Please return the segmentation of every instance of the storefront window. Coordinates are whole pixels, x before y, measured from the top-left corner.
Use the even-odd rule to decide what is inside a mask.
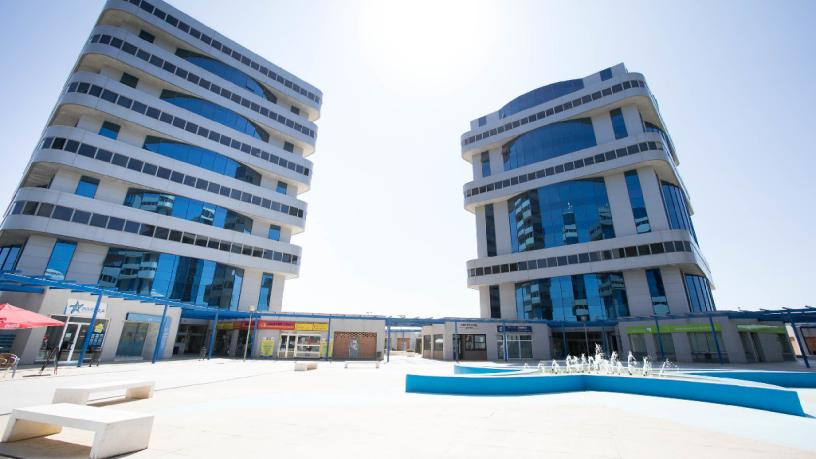
[[[721,333],[717,332],[716,335],[717,342],[715,344],[713,333],[705,332],[692,332],[688,334],[690,342],[692,357],[693,362],[714,362],[719,360],[718,352],[717,348],[719,343],[721,355],[724,362],[728,361],[726,352],[722,347],[722,338]]]
[[[507,355],[509,359],[532,359],[532,335],[511,334],[507,334]],[[497,343],[499,343],[499,358],[503,358],[503,335],[497,335]]]
[[[640,360],[647,356],[648,356],[644,335],[638,334],[629,335],[630,345],[630,349],[635,359]]]
[[[676,361],[676,353],[673,338],[671,333],[662,333],[658,335],[656,334],[654,335],[657,358],[660,359],[661,344],[662,344],[663,358],[672,361]]]
[[[66,275],[76,248],[76,242],[62,240],[58,240],[54,246],[46,268],[45,275],[48,278],[54,280],[64,280]]]

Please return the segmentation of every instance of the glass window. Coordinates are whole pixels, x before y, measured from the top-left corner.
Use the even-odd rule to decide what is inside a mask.
[[[538,128],[523,134],[502,146],[504,170],[510,170],[570,153],[597,145],[591,118],[581,118],[551,124]]]
[[[686,203],[687,201],[685,195],[680,187],[664,181],[663,180],[661,188],[664,205],[671,229],[684,229],[689,231],[697,243],[697,238]]]
[[[128,189],[123,205],[130,207],[169,216],[244,233],[251,233],[253,223],[252,219],[229,209],[209,203],[171,194],[154,192],[137,189]]]
[[[600,73],[601,80],[604,81],[612,78],[612,68],[603,69]]]
[[[237,309],[244,273],[242,269],[206,260],[161,253],[115,248],[110,248],[104,262],[99,284],[105,287],[115,287],[124,292],[171,298],[184,302],[230,309]]]
[[[637,233],[647,233],[651,231],[650,224],[646,209],[642,190],[637,171],[632,170],[625,172],[625,178]]]
[[[489,152],[481,152],[481,169],[482,177],[487,177],[491,175],[490,163],[489,156]]]
[[[669,313],[669,309],[661,274],[659,269],[650,269],[646,271],[646,276],[649,287],[653,309],[653,313],[656,315],[666,315]]]
[[[506,117],[557,98],[584,88],[583,79],[574,79],[550,84],[536,89],[522,95],[514,99],[499,110],[499,115],[501,119]]]
[[[622,112],[620,108],[616,108],[610,112],[615,139],[627,138],[628,134]]]
[[[90,198],[94,198],[99,184],[99,180],[97,179],[85,176],[82,176],[79,181],[76,189],[75,194],[86,197]]]
[[[498,285],[489,286],[489,294],[490,316],[492,318],[501,318],[500,297],[500,290]]]
[[[281,227],[277,225],[270,225],[268,232],[268,239],[278,241],[280,241],[281,233]]]
[[[54,280],[64,280],[76,248],[76,242],[61,240],[57,240],[53,248],[44,274],[48,278]]]
[[[208,56],[182,49],[177,49],[176,55],[204,69],[253,93],[274,103],[278,102],[276,96],[267,90],[265,86],[243,72],[237,69]],[[293,112],[296,113],[293,107]]]
[[[120,80],[120,82],[130,87],[135,88],[136,88],[138,82],[138,78],[130,74],[125,72],[122,76]]]
[[[15,269],[18,258],[21,251],[22,245],[12,245],[0,248],[0,271],[12,271]]]
[[[143,145],[143,149],[189,164],[201,167],[205,169],[255,185],[260,185],[261,179],[261,174],[249,167],[224,155],[199,147],[154,136],[147,136]]]
[[[492,203],[485,206],[485,224],[487,257],[497,256],[496,236],[494,212],[494,207]]]
[[[148,42],[153,43],[155,39],[154,35],[144,30],[140,30],[138,37]]]
[[[594,178],[559,183],[528,191],[508,200],[508,215],[513,253],[579,243],[614,238],[615,234],[613,227],[611,211],[603,178]]]
[[[284,144],[283,149],[288,152],[293,152],[294,150],[294,144],[291,144],[293,143],[286,141],[288,142],[284,142]]]
[[[532,359],[532,335],[508,334],[506,335],[507,345],[507,355],[508,359]],[[503,341],[503,335],[497,335],[497,341]],[[500,358],[503,356],[499,354]]]
[[[623,277],[620,272],[609,272],[557,277],[534,280],[515,284],[517,317],[524,319],[570,321],[612,319],[629,315],[628,301]]]
[[[116,124],[106,121],[104,121],[100,130],[98,134],[113,139],[117,139],[120,130],[120,126]]]
[[[294,106],[291,106],[290,111],[295,114],[298,115],[300,114],[300,109],[296,106],[292,105]]]
[[[259,297],[257,307],[257,311],[269,311],[269,302],[271,297],[271,293],[273,284],[273,274],[263,273],[261,281]]]
[[[717,348],[719,344],[723,360],[727,362],[728,358],[724,348],[722,348],[723,344],[722,337],[720,332],[716,332],[716,343],[714,334],[707,332],[690,332],[688,334],[691,350],[693,362],[711,362],[718,361],[718,353]]]
[[[690,311],[695,312],[714,311],[716,309],[708,280],[705,276],[693,275],[684,273],[684,280],[687,297],[689,304]]]
[[[278,180],[276,188],[276,192],[286,195],[288,186],[287,183]]]
[[[192,96],[168,90],[163,90],[160,96],[161,99],[211,120],[253,137],[260,139],[266,142],[269,138],[269,133],[253,122],[233,111],[212,102]]]

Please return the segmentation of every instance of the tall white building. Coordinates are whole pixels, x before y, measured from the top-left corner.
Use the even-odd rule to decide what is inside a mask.
[[[290,238],[304,229],[308,205],[298,197],[309,189],[313,168],[309,156],[314,153],[322,96],[318,89],[162,1],[109,0],[105,5],[66,82],[0,227],[0,269],[115,288],[123,291],[232,310],[280,311],[285,281],[298,276],[302,250]],[[67,313],[66,294],[51,291],[44,295],[4,293],[5,299],[49,315]],[[137,344],[153,329],[133,309],[119,332],[113,316],[102,319],[114,333],[105,340],[134,336],[133,353],[147,352]],[[40,344],[44,331],[20,332],[19,338]],[[67,330],[82,339],[84,317],[71,318],[80,324]],[[115,355],[128,355],[127,345],[120,345]],[[34,351],[27,350],[24,361],[34,360]]]
[[[573,326],[624,317],[675,314],[715,310],[710,290],[710,274],[691,221],[692,207],[677,168],[679,161],[656,102],[642,75],[628,71],[622,63],[587,77],[550,84],[521,95],[497,111],[472,121],[469,131],[461,136],[462,157],[473,165],[473,181],[464,185],[465,208],[475,214],[478,257],[467,262],[468,286],[480,291],[481,317],[512,320],[546,320]],[[567,340],[553,338],[554,355],[560,352]],[[576,338],[584,342],[583,328]]]

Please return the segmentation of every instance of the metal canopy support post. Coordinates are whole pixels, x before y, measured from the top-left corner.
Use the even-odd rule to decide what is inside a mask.
[[[461,338],[458,334],[458,322],[454,320],[454,335],[451,341],[453,345],[453,359],[451,360],[458,362],[459,351],[462,345],[461,342]]]
[[[502,326],[503,352],[503,359],[506,363],[509,359],[508,347],[507,334],[507,329],[506,322],[502,322]]]
[[[250,358],[252,354],[252,351],[256,349],[257,331],[259,323],[261,319],[261,318],[260,314],[259,316],[255,321],[252,333],[252,336],[250,348]]]
[[[390,322],[388,322],[387,327],[387,337],[386,346],[387,344],[386,354],[387,358],[386,362],[390,362],[390,357],[391,337],[391,326]]]
[[[709,319],[711,328],[711,332],[713,337],[716,348],[719,361],[721,365],[725,365],[724,364],[723,358],[718,339],[716,334],[716,330],[712,315],[709,315]]]
[[[247,330],[247,337],[246,335],[244,350],[243,355],[243,359],[244,363],[246,361],[248,349],[249,345],[250,335],[252,332],[252,327],[253,323],[252,319],[252,315],[250,312],[249,318],[249,322]]]
[[[93,331],[103,295],[99,292],[97,299],[90,322],[87,329],[84,337],[82,346],[79,358],[77,362],[77,366],[78,368],[82,366]],[[59,346],[63,345],[59,342]],[[69,321],[66,319],[66,323]],[[60,357],[57,355],[57,359]]]
[[[793,319],[789,319],[794,332],[794,336],[797,342],[802,356],[805,364],[807,368],[811,368],[807,355],[807,351],[804,346],[803,339],[801,335],[801,330],[798,330],[795,322]]]
[[[585,337],[585,344],[586,348],[587,356],[591,355],[590,352],[589,346],[588,335],[586,324],[586,322],[583,322],[583,325]]]
[[[611,350],[610,350],[608,338],[607,333],[604,327],[602,327],[601,330],[603,341],[604,349],[604,353],[610,355],[611,355]]]
[[[163,335],[169,303],[168,301],[165,301],[161,321],[159,327],[158,334],[154,348],[152,359],[152,363],[155,364],[159,356],[160,345]]]
[[[568,355],[567,349],[567,345],[566,330],[562,328],[561,331],[562,336],[563,352],[563,356],[565,360]]]
[[[217,331],[218,315],[218,311],[216,311],[214,319],[212,323],[212,327],[209,346],[207,359],[210,360],[212,356],[214,344],[215,344],[215,339]]]
[[[665,360],[665,352],[661,337],[660,329],[659,325],[659,321],[657,316],[655,316],[656,331],[656,335],[658,343],[660,354],[660,360]]]
[[[329,357],[331,346],[331,317],[328,318],[327,335],[326,345],[325,356],[325,361],[329,361]]]

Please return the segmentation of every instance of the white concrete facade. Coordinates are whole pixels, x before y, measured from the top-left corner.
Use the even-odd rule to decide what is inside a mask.
[[[167,297],[184,302],[238,311],[280,311],[285,282],[298,276],[302,250],[290,238],[304,230],[307,204],[298,196],[309,189],[314,164],[307,157],[314,153],[322,96],[321,91],[162,1],[107,0],[68,78],[0,226],[0,247],[4,247],[2,269],[107,287],[148,296]],[[49,315],[60,314],[66,305],[64,295],[48,290],[41,295],[0,293],[0,299]],[[17,335],[14,348],[27,364],[34,361],[45,331],[37,330]],[[124,318],[112,313],[101,357],[114,360]],[[122,300],[121,312],[155,314],[156,305],[138,307]],[[163,350],[169,357],[179,320],[177,309],[169,344]]]

